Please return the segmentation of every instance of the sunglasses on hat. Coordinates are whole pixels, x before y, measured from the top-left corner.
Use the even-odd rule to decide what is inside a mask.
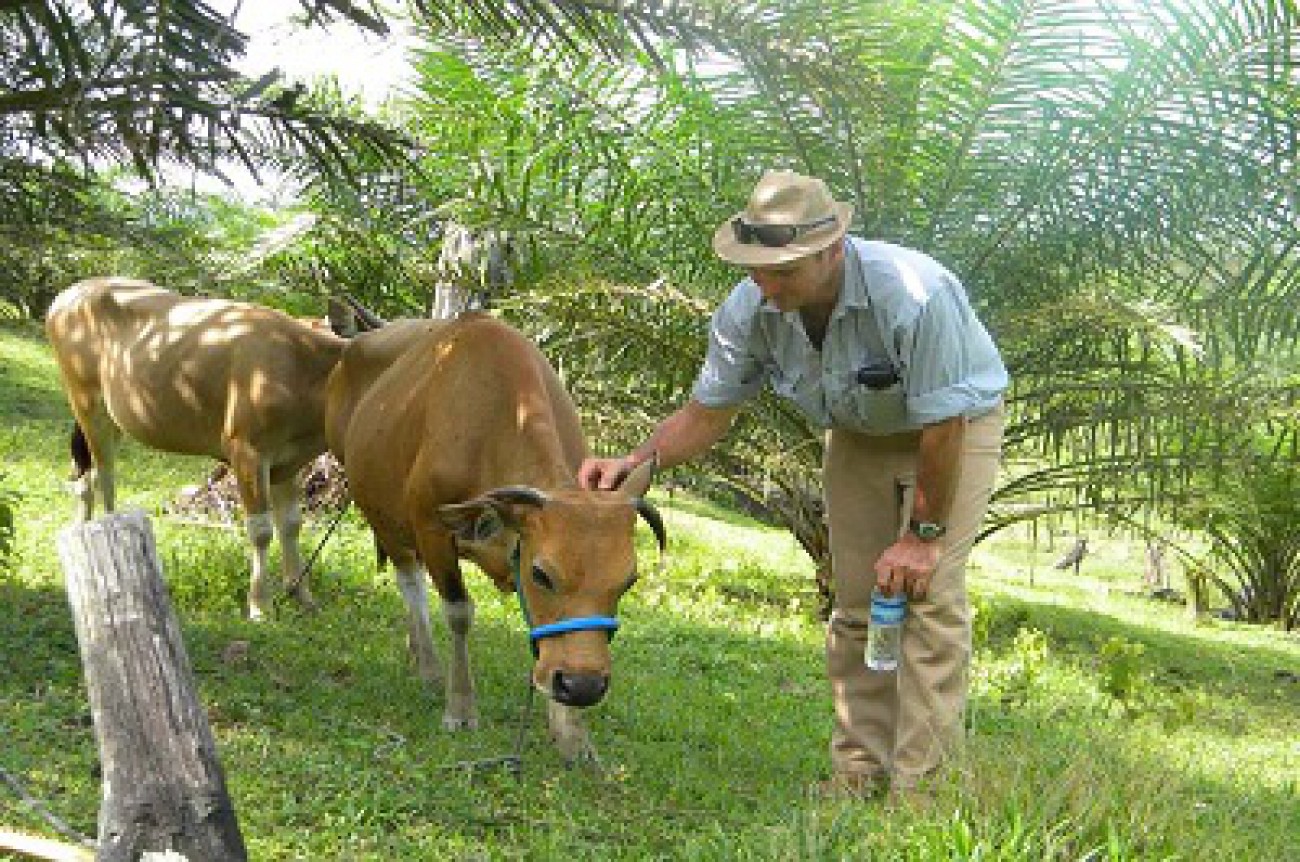
[[[758,224],[746,222],[742,217],[738,216],[732,220],[731,224],[736,241],[745,245],[760,244],[767,247],[777,248],[786,246],[793,242],[798,236],[837,222],[837,215],[831,214],[811,222],[796,224]]]

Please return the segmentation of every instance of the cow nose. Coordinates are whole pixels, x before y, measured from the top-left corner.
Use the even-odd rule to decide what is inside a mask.
[[[567,673],[557,670],[553,677],[552,690],[552,698],[565,706],[586,707],[598,703],[603,697],[608,688],[609,676],[601,674],[577,673]]]

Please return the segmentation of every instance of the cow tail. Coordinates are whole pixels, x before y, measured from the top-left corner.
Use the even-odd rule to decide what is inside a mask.
[[[383,571],[385,568],[390,558],[388,557],[377,537],[375,537],[374,544],[375,546],[377,571]]]
[[[94,466],[88,442],[83,429],[78,423],[74,422],[70,440],[70,450],[73,461],[73,469],[72,480],[80,479]]]

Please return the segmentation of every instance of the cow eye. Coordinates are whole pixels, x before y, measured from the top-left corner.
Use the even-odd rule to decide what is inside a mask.
[[[554,583],[550,577],[540,565],[534,565],[532,568],[532,577],[535,583],[547,590],[554,591]]]

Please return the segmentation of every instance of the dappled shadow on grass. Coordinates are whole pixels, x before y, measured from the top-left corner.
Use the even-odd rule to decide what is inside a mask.
[[[530,660],[524,628],[513,600],[479,592],[479,620],[471,637],[483,725],[476,732],[451,734],[441,730],[442,692],[430,692],[417,681],[405,654],[402,603],[389,579],[348,578],[321,584],[322,611],[307,615],[286,604],[274,622],[256,625],[235,616],[180,609],[186,644],[213,727],[244,831],[277,849],[257,859],[295,852],[333,859],[349,835],[373,836],[422,830],[473,842],[505,842],[528,825],[550,835],[526,838],[537,853],[573,846],[613,859],[630,846],[669,854],[676,835],[709,824],[732,822],[742,831],[768,819],[777,824],[793,788],[770,782],[772,763],[785,763],[782,774],[812,779],[825,739],[797,741],[771,728],[792,721],[799,737],[814,735],[797,712],[772,711],[761,734],[737,732],[751,723],[752,693],[767,690],[766,662],[798,660],[801,649],[793,645],[755,649],[739,640],[720,649],[715,634],[704,635],[681,626],[660,626],[656,635],[632,621],[616,642],[614,690],[588,717],[606,772],[566,768],[546,738],[543,702],[538,698],[527,721],[522,782],[499,769],[473,773],[456,764],[513,752]],[[0,683],[0,697],[35,714],[30,733],[4,732],[14,756],[8,766],[22,776],[78,772],[76,793],[64,793],[74,822],[93,824],[98,793],[86,765],[94,760],[94,736],[85,724],[79,660],[65,599],[57,590],[7,586],[6,607],[29,609],[23,626],[5,617],[1,640],[30,656]],[[32,692],[50,686],[54,679],[63,693],[58,702],[32,700]],[[247,645],[232,657],[230,646],[238,641]],[[42,829],[21,817],[24,828]]]
[[[229,716],[217,722],[236,786],[261,827],[292,831],[296,816],[276,817],[277,805],[315,819],[323,809],[339,813],[368,810],[366,830],[404,829],[416,818],[424,828],[482,841],[503,841],[528,823],[550,831],[558,852],[566,841],[616,857],[619,846],[647,846],[646,824],[629,814],[648,811],[671,821],[670,833],[693,822],[738,817],[737,798],[758,788],[739,790],[717,780],[720,774],[732,775],[760,751],[749,741],[719,738],[689,717],[710,715],[713,724],[720,709],[703,677],[666,713],[655,681],[643,676],[662,672],[662,657],[640,650],[632,637],[616,642],[614,687],[605,703],[588,716],[608,772],[604,777],[564,767],[544,736],[544,704],[536,702],[527,724],[523,782],[498,769],[472,774],[456,764],[512,753],[529,661],[523,626],[512,603],[482,596],[473,641],[483,727],[472,733],[449,734],[440,729],[441,694],[427,691],[415,680],[402,646],[401,605],[392,586],[384,584],[334,593],[322,614],[300,619],[293,610],[273,626],[256,627],[208,621],[191,628],[195,664],[218,711]],[[233,672],[220,667],[217,646],[232,634],[250,640],[249,663]],[[765,782],[767,803],[754,806],[774,815],[788,790]],[[770,766],[764,759],[753,766],[761,777]],[[744,710],[739,701],[721,709]]]
[[[441,730],[442,695],[420,685],[405,654],[402,604],[389,574],[374,575],[353,550],[327,549],[317,582],[322,611],[308,615],[283,602],[272,622],[254,625],[242,618],[243,544],[234,534],[189,539],[168,527],[159,537],[190,655],[253,858],[436,858],[485,852],[523,858],[686,858],[688,846],[712,847],[726,835],[729,851],[761,859],[790,858],[765,849],[809,803],[804,790],[825,769],[830,717],[819,625],[810,618],[774,634],[759,631],[763,618],[782,618],[769,584],[763,591],[724,590],[710,617],[685,615],[639,587],[621,607],[622,630],[614,641],[614,681],[608,697],[588,715],[593,737],[605,761],[605,774],[564,767],[545,736],[544,706],[538,699],[527,722],[522,782],[501,770],[472,773],[456,764],[512,753],[530,658],[517,602],[494,594],[476,573],[468,574],[480,609],[471,642],[483,725],[476,732],[452,734]],[[983,704],[970,762],[982,774],[972,781],[969,817],[1000,818],[993,808],[1061,797],[1043,816],[1069,816],[1073,806],[1100,805],[1099,822],[1116,817],[1126,839],[1139,827],[1121,818],[1125,804],[1145,811],[1143,800],[1111,799],[1116,792],[1158,786],[1172,804],[1206,807],[1185,823],[1185,837],[1157,824],[1148,850],[1178,853],[1225,830],[1241,815],[1241,787],[1163,758],[1159,748],[1139,747],[1122,721],[1097,715],[1077,715],[1031,699],[1020,705]],[[6,763],[81,828],[91,829],[98,801],[93,734],[88,726],[72,623],[59,588],[0,583],[0,685]],[[1112,635],[1146,643],[1153,663],[1181,667],[1197,685],[1230,685],[1206,669],[1233,657],[1240,648],[1159,632],[1086,611],[1024,602],[1015,622],[1045,630],[1055,654],[1086,665],[1092,644]],[[1281,790],[1254,786],[1248,795],[1255,812],[1279,818],[1289,802]],[[1265,708],[1268,666],[1241,670],[1251,708]],[[0,821],[45,831],[7,800]],[[663,584],[663,594],[690,604],[698,585]],[[861,834],[880,831],[879,812],[855,814]],[[1005,648],[1014,630],[995,630],[994,647]],[[1105,784],[1127,774],[1148,776],[1145,782]],[[233,591],[236,596],[216,602],[213,591]]]
[[[1105,716],[1085,707],[1078,709],[1040,693],[1014,705],[977,700],[978,722],[968,741],[961,774],[946,791],[968,809],[968,817],[975,823],[1011,822],[1044,834],[1058,828],[1090,834],[1096,847],[1106,847],[1111,835],[1127,852],[1100,858],[1287,859],[1296,845],[1297,788],[1286,780],[1288,756],[1295,765],[1295,757],[1279,749],[1266,778],[1257,773],[1258,760],[1239,745],[1256,729],[1244,721],[1234,730],[1213,731],[1197,725],[1175,730],[1162,728],[1152,715],[1126,719],[1118,715]],[[1050,858],[1092,858],[1081,852]]]
[[[1300,673],[1296,648],[1287,649],[1281,633],[1276,633],[1276,645],[1243,643],[1224,637],[1216,638],[1216,632],[1246,627],[1209,620],[1199,623],[1201,635],[1184,634],[1124,620],[1107,613],[1096,612],[1048,601],[1036,602],[1022,597],[1014,598],[997,597],[992,599],[994,617],[991,647],[1006,647],[1020,627],[1031,627],[1044,631],[1054,652],[1061,653],[1086,666],[1096,666],[1100,647],[1109,639],[1116,637],[1145,646],[1142,667],[1152,673],[1155,683],[1171,690],[1195,684],[1217,698],[1234,697],[1250,703],[1253,709],[1293,716],[1300,715],[1300,686],[1291,675]]]
[[[81,662],[66,594],[56,586],[33,588],[0,577],[0,766],[23,783],[31,794],[45,802],[48,808],[76,829],[94,834],[98,801],[97,757],[82,677]],[[0,825],[48,834],[50,827],[5,787],[0,785]]]

